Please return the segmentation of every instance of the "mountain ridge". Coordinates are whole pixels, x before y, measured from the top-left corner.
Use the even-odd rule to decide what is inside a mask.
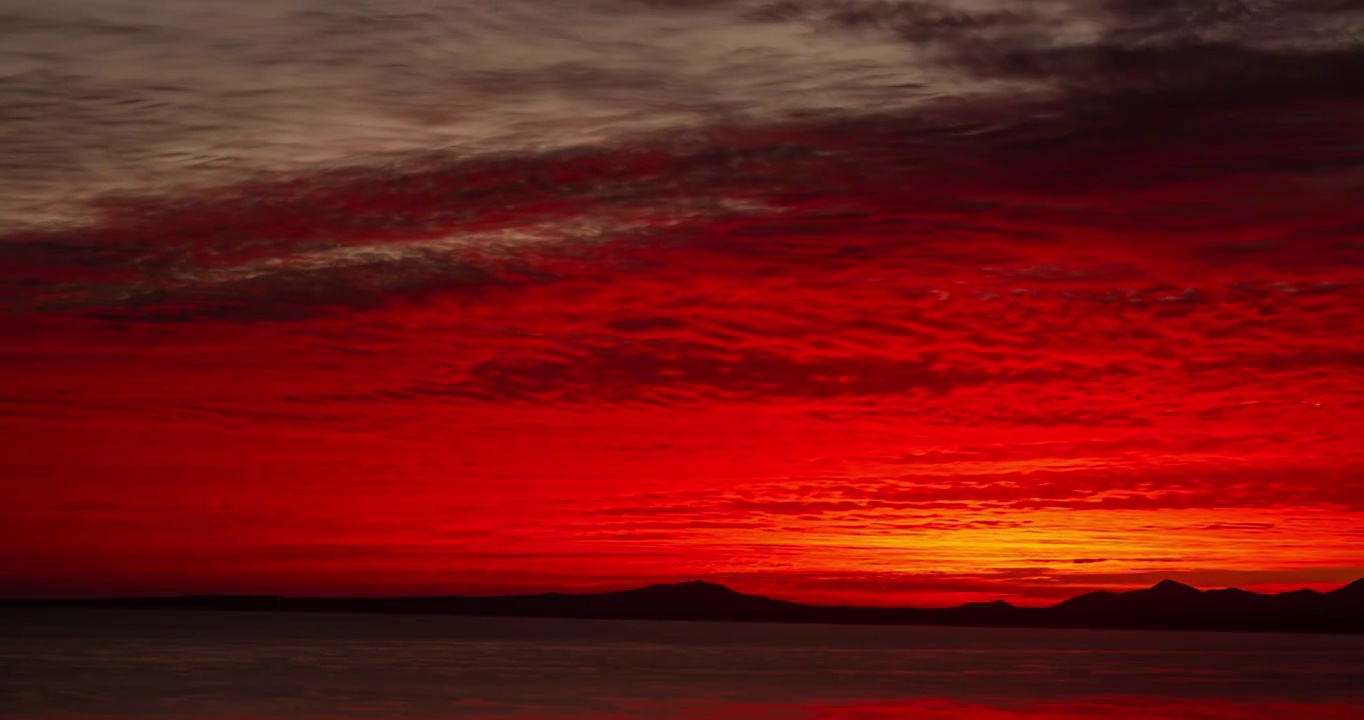
[[[37,606],[305,612],[355,612],[510,617],[677,620],[861,624],[1244,631],[1364,633],[1364,583],[1362,579],[1325,593],[1305,589],[1269,594],[1230,588],[1203,590],[1168,579],[1149,587],[1125,592],[1097,591],[1079,595],[1045,607],[1019,607],[1002,600],[969,603],[949,608],[882,607],[806,604],[744,593],[718,583],[696,580],[597,593],[551,593],[487,596],[314,597],[201,595],[63,600],[0,600],[0,607]]]

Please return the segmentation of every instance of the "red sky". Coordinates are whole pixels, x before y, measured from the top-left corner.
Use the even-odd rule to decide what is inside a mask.
[[[930,605],[999,598],[1033,605],[1096,588],[1136,588],[1168,576],[1202,586],[1331,588],[1364,575],[1364,145],[1364,107],[1328,68],[1355,67],[1358,56],[1302,56],[1246,79],[1236,65],[1175,84],[1146,65],[1050,67],[1067,82],[1065,95],[934,103],[919,111],[710,124],[681,136],[642,136],[578,148],[471,157],[416,155],[88,201],[89,218],[64,226],[15,228],[0,239],[0,473],[0,594],[11,596],[228,592],[307,594],[503,592],[613,588],[698,577],[797,601]]]

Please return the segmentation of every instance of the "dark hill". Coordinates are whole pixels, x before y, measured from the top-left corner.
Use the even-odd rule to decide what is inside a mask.
[[[369,598],[290,598],[274,596],[200,596],[49,601],[9,601],[0,604],[179,609],[437,614],[484,616],[837,623],[852,624],[972,625],[984,626],[1364,633],[1364,579],[1327,593],[1302,590],[1269,595],[1232,588],[1204,591],[1168,579],[1149,588],[1121,593],[1103,591],[1088,593],[1045,608],[1020,608],[1001,601],[968,604],[953,608],[931,609],[807,605],[742,593],[712,582],[695,581],[592,594],[553,593],[503,596],[450,596]]]
[[[1332,591],[1325,595],[1340,602],[1353,603],[1356,605],[1364,605],[1364,577],[1347,585]]]

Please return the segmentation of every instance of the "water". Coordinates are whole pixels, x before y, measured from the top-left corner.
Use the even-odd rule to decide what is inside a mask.
[[[6,718],[448,718],[655,718],[759,717],[849,719],[968,717],[979,718],[1364,718],[1364,637],[1292,635],[670,623],[657,622],[82,610],[29,610],[5,613],[0,629],[0,712]]]

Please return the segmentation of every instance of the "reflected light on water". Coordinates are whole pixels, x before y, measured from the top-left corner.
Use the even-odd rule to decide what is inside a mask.
[[[1099,718],[1110,720],[1240,720],[1278,718],[1298,720],[1357,720],[1364,717],[1364,706],[1343,703],[1249,702],[1203,699],[1163,699],[1116,697],[1101,697],[1068,701],[1012,703],[963,702],[939,699],[798,706],[768,705],[694,705],[687,707],[641,707],[627,712],[586,715],[523,715],[487,714],[481,718],[507,720],[633,720],[637,718],[666,718],[673,720],[1084,720]]]

